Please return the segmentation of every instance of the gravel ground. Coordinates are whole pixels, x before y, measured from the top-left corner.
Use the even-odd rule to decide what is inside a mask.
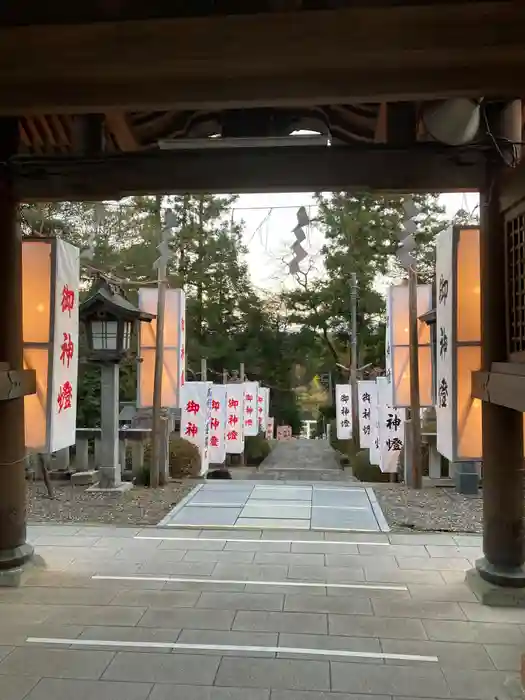
[[[74,522],[101,523],[121,525],[155,525],[199,482],[195,481],[174,481],[161,488],[153,489],[136,486],[131,490],[121,494],[88,493],[82,486],[73,487],[70,483],[53,482],[55,498],[49,500],[44,484],[40,482],[27,482],[27,496],[28,522],[48,522],[67,523]]]
[[[428,487],[423,490],[411,490],[400,484],[369,484],[373,487],[384,514],[391,528],[396,531],[437,531],[469,533],[482,533],[482,497],[480,492],[478,496],[464,496],[456,493],[452,488]]]

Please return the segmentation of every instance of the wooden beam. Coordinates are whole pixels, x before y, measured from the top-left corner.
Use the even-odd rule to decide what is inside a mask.
[[[491,371],[480,371],[472,373],[472,397],[488,403],[525,413],[525,366],[508,363],[493,363]]]
[[[391,150],[375,147],[356,149],[345,147],[309,147],[301,146],[252,149],[224,149],[177,151],[143,151],[100,158],[18,158],[11,161],[18,195],[21,200],[111,199],[142,193],[314,191],[357,189],[410,192],[478,190],[484,175],[480,154],[469,152],[468,159],[461,163],[451,159],[451,151],[428,148]]]
[[[137,150],[139,145],[127,120],[125,113],[117,110],[108,110],[105,115],[106,126],[114,138],[120,150],[125,152]]]
[[[182,19],[5,28],[0,30],[0,114],[76,112],[103,112],[112,107],[132,110],[183,109],[347,103],[353,101],[397,101],[462,95],[514,97],[522,93],[525,70],[525,4],[508,0],[404,6],[376,7]]]

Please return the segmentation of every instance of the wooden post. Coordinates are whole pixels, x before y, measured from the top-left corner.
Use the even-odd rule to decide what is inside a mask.
[[[240,364],[239,379],[240,383],[243,383],[245,380],[245,364],[241,362]],[[240,464],[241,466],[245,466],[246,461],[245,460],[245,452],[243,449],[243,451],[240,455]],[[258,419],[258,414],[257,412],[256,419],[257,421]],[[243,414],[243,421],[244,419],[244,412]],[[244,426],[243,429],[244,431]]]
[[[422,485],[421,435],[420,402],[419,375],[418,317],[417,312],[417,272],[411,266],[408,271],[409,311],[409,355],[410,377],[410,405],[411,417],[410,421],[411,439],[411,481],[410,486],[415,489],[421,489]]]
[[[352,438],[356,451],[359,447],[359,423],[358,400],[357,369],[357,352],[358,348],[357,335],[357,275],[353,272],[352,277],[350,294],[351,304],[351,351],[350,378],[352,405],[351,404],[352,416]]]
[[[497,585],[511,587],[525,586],[523,506],[524,500],[523,477],[523,415],[514,410],[483,401],[482,406],[483,500],[483,542],[484,558],[476,562],[476,568],[482,578]],[[507,360],[506,325],[507,310],[506,305],[505,236],[503,219],[500,210],[498,178],[501,169],[494,163],[487,163],[487,183],[481,194],[480,262],[481,276],[481,356],[482,370],[490,371],[492,363]]]
[[[155,488],[164,483],[162,477],[163,470],[159,467],[162,456],[162,424],[161,420],[162,402],[162,388],[164,341],[164,324],[167,286],[166,273],[167,275],[166,262],[160,257],[158,271],[158,293],[156,327],[156,342],[154,372],[153,401],[152,414],[152,432],[150,478],[150,487]],[[162,241],[161,206],[161,196],[156,196],[156,214],[160,240]]]
[[[207,362],[206,358],[202,358],[201,361],[201,381],[207,381]]]
[[[22,302],[22,245],[16,217],[16,201],[8,161],[18,150],[18,120],[14,118],[0,119],[0,230],[2,234],[2,253],[0,260],[0,362],[7,362],[12,370],[23,370]],[[22,397],[0,401],[0,570],[16,569],[32,556],[33,549],[26,541],[26,511],[24,401]]]

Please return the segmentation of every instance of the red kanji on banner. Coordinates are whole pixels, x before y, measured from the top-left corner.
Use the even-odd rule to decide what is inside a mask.
[[[218,429],[220,425],[220,421],[218,419],[214,418],[212,418],[210,422],[210,427],[213,429]]]
[[[258,413],[262,413],[263,411],[262,407],[259,407],[258,411],[260,412]]]
[[[66,381],[65,383],[60,386],[59,392],[57,397],[58,411],[60,414],[64,410],[71,408],[72,404],[72,398],[73,388],[70,382]]]
[[[181,319],[181,327],[182,331],[184,331],[185,325],[185,320],[183,319]]]
[[[217,400],[212,400],[211,405],[212,410],[219,410],[220,408],[220,402]]]
[[[183,360],[185,355],[185,350],[184,345],[181,349],[181,353],[180,354],[181,360]]]
[[[195,415],[199,412],[200,408],[200,404],[192,400],[187,403],[186,410],[188,413],[192,413]]]
[[[245,397],[247,401],[253,401],[253,395],[251,394],[246,394],[246,397]]]
[[[237,408],[239,405],[239,401],[236,399],[231,398],[228,402],[228,407],[231,408]]]
[[[71,318],[71,312],[74,308],[75,296],[75,292],[69,289],[67,284],[62,288],[61,309],[63,313],[68,312]]]
[[[73,358],[74,350],[74,344],[71,338],[71,334],[64,332],[63,335],[63,342],[61,346],[60,360],[64,366],[67,361],[67,368],[69,368],[71,359]]]
[[[181,386],[184,386],[185,382],[185,374],[183,370],[181,373],[180,382]]]
[[[263,402],[263,398],[262,396],[258,396],[258,402],[261,403]]]
[[[246,421],[246,425],[248,426],[252,426],[253,424],[253,420],[251,419],[247,419]]]
[[[212,437],[211,435],[210,442],[211,446],[216,447],[220,446],[219,445],[219,440],[218,436],[214,435]]]
[[[228,424],[234,426],[239,422],[239,418],[238,417],[234,415],[230,415],[228,420]]]
[[[185,435],[192,436],[190,437],[195,437],[198,433],[198,427],[193,423],[189,422],[187,426],[186,425]]]
[[[238,432],[234,430],[227,432],[227,439],[231,441],[237,440],[238,438]]]
[[[246,413],[251,414],[252,414],[254,409],[251,407],[247,407],[246,409]]]

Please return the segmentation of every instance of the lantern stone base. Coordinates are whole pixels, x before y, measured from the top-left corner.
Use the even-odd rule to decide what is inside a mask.
[[[465,580],[467,584],[477,597],[481,604],[494,607],[510,607],[525,608],[525,570],[521,567],[502,570],[497,569],[484,559],[476,560],[476,568],[467,571]]]
[[[98,483],[88,488],[87,491],[92,492],[102,492],[121,493],[130,490],[133,486],[133,484],[129,482],[122,482],[120,465],[105,467],[99,467],[98,472]]]
[[[29,543],[25,543],[17,547],[5,550],[0,550],[0,587],[14,587],[20,585],[23,576],[27,567],[31,566],[42,558],[38,557],[33,557],[34,551],[33,547]]]

